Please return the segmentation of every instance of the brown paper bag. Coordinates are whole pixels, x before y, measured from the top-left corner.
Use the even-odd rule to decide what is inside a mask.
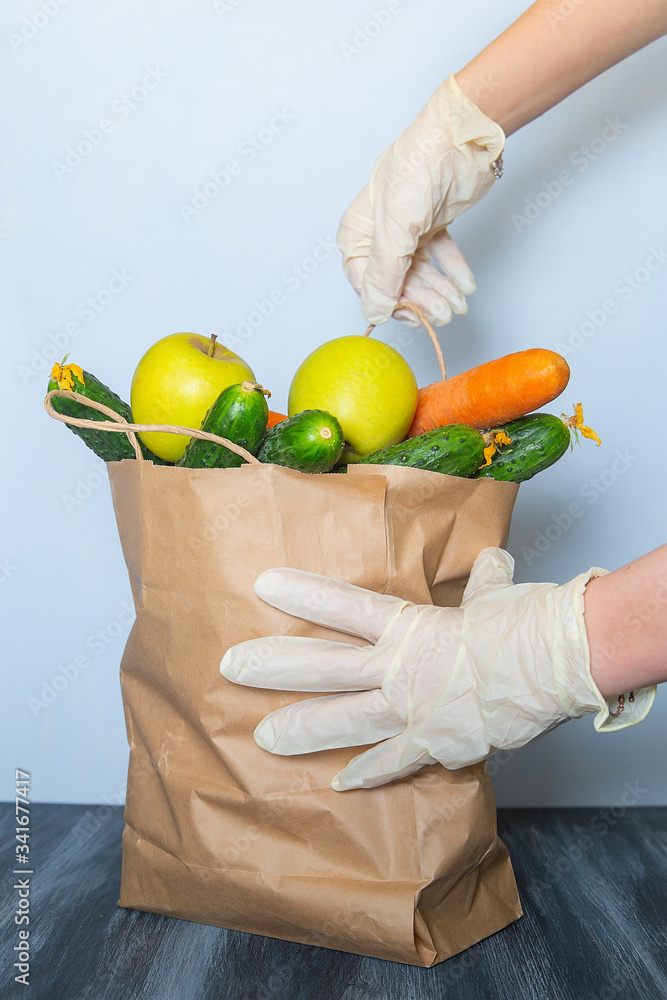
[[[252,591],[258,573],[276,566],[298,567],[423,604],[458,605],[474,558],[485,545],[505,545],[517,486],[488,479],[471,481],[410,468],[355,466],[345,475],[308,475],[274,466],[252,464],[236,469],[197,470],[155,466],[142,460],[109,464],[114,505],[138,614],[122,660],[121,679],[130,749],[120,905],[249,932],[427,967],[457,953],[515,920],[522,913],[508,855],[496,832],[495,803],[485,764],[450,772],[437,765],[379,788],[336,793],[328,782],[361,748],[289,757],[272,756],[253,743],[252,731],[267,712],[306,696],[234,686],[219,674],[219,663],[228,646],[250,638],[297,634],[341,639],[341,635],[294,618],[263,603]]]

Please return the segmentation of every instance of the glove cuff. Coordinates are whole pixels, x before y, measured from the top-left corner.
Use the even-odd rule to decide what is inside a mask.
[[[459,86],[453,73],[435,92],[444,96],[448,105],[452,138],[457,147],[462,147],[470,143],[488,150],[489,168],[500,156],[505,146],[505,135],[501,127],[485,114]]]
[[[597,567],[593,567],[556,591],[565,605],[564,613],[556,618],[564,623],[558,635],[554,637],[554,677],[559,700],[568,717],[577,718],[595,711],[594,727],[597,732],[616,731],[639,723],[645,718],[653,704],[656,692],[656,686],[642,688],[634,692],[634,700],[629,702],[629,691],[624,694],[623,710],[618,713],[619,697],[604,699],[592,676],[589,646],[584,617],[584,590],[590,579],[608,574],[607,570]]]

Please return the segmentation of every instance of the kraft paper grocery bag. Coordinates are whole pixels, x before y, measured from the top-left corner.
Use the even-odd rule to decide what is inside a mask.
[[[128,460],[108,465],[118,526],[138,613],[121,664],[121,678],[130,750],[120,905],[248,932],[428,967],[457,953],[515,920],[522,913],[507,851],[497,836],[494,799],[485,764],[450,772],[437,765],[376,789],[335,793],[328,782],[361,748],[290,757],[273,756],[254,744],[253,729],[267,712],[305,696],[234,686],[219,674],[219,661],[229,646],[247,639],[285,635],[342,636],[273,609],[254,596],[253,583],[261,571],[278,566],[298,567],[424,604],[458,605],[475,555],[486,545],[505,545],[517,486],[488,479],[472,481],[411,468],[352,466],[345,475],[309,475],[270,465],[248,464],[236,469],[184,469]]]

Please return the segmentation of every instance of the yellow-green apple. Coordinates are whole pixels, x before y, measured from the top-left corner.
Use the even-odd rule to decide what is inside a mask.
[[[134,423],[171,424],[194,428],[200,427],[209,408],[223,389],[230,385],[255,379],[254,373],[245,361],[227,348],[211,339],[192,333],[178,333],[164,337],[153,345],[142,357],[134,373],[131,389],[131,407]],[[173,462],[182,456],[190,437],[157,432],[139,432],[145,446],[162,459]]]
[[[324,409],[338,418],[353,453],[346,452],[346,460],[354,461],[379,449],[403,440],[411,423],[417,403],[418,391],[415,376],[408,364],[396,350],[379,340],[359,335],[352,335],[335,339],[320,346],[307,357],[296,372],[289,391],[288,410],[290,416],[307,409]]]

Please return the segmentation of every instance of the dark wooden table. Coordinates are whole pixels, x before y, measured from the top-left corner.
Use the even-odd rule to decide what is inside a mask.
[[[0,999],[23,996],[36,1000],[292,1000],[562,1000],[663,1000],[667,997],[667,808],[536,810],[500,810],[499,831],[510,850],[525,911],[524,917],[503,931],[433,969],[423,969],[211,927],[118,907],[122,807],[31,805],[30,990],[14,981],[14,960],[19,928],[14,922],[18,896],[14,874],[15,828],[14,805],[0,804],[0,837],[4,870],[1,891],[0,955],[2,972]]]

